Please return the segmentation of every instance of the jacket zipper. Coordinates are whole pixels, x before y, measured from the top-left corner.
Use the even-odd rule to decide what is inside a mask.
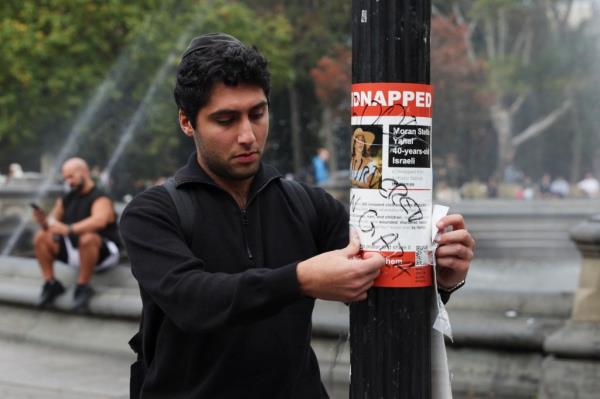
[[[248,198],[245,208],[240,208],[242,220],[242,226],[244,242],[249,260],[253,260],[253,255],[248,243],[249,243],[247,233],[249,223],[247,215],[247,208],[258,194],[276,177],[272,177],[262,184],[251,197]]]
[[[254,199],[270,182],[274,180],[279,177],[271,177],[260,186],[256,191],[248,200],[246,204],[246,208],[240,208],[241,213],[242,225],[244,244],[249,260],[253,260],[254,258],[253,254],[249,246],[248,242],[247,232],[249,223],[246,209]],[[225,192],[227,192],[224,189],[213,183],[207,183]],[[237,202],[230,196],[234,202],[237,206]]]
[[[242,208],[241,211],[242,222],[242,226],[244,242],[249,260],[253,260],[253,255],[248,243],[247,231],[249,223],[248,220],[247,213],[245,208]]]

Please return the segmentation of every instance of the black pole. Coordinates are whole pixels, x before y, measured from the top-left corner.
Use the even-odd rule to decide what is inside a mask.
[[[431,399],[431,314],[432,286],[413,288],[387,288],[373,287],[368,294],[368,300],[350,305],[351,378],[350,398],[356,399],[377,398]],[[352,0],[352,25],[353,45],[352,78],[354,83],[400,82],[430,84],[429,55],[429,36],[431,12],[431,0]]]

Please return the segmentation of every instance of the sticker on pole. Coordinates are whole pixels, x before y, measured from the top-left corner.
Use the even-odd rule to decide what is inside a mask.
[[[350,224],[359,232],[362,250],[368,252],[378,252],[385,257],[386,263],[374,284],[379,287],[424,287],[432,285],[431,225],[432,189],[431,151],[432,117],[432,85],[405,83],[361,83],[352,85],[351,162]]]

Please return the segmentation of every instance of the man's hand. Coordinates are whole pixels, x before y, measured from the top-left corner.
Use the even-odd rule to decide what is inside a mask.
[[[58,221],[53,221],[53,222],[49,224],[49,231],[54,234],[59,235],[65,236],[69,234],[69,229],[68,225]]]
[[[45,213],[42,209],[38,208],[34,208],[33,211],[33,216],[36,221],[42,228],[42,229],[46,230],[48,227],[47,217]]]
[[[439,244],[436,254],[437,271],[436,269],[438,286],[445,288],[452,288],[466,278],[474,253],[475,241],[466,229],[463,216],[459,214],[454,214],[443,217],[436,225],[441,233],[436,240]],[[444,232],[448,227],[451,227],[450,231]]]
[[[374,279],[379,275],[379,269],[385,265],[385,259],[377,253],[367,253],[361,258],[359,254],[360,246],[358,235],[352,231],[349,245],[345,248],[324,253],[299,263],[297,267],[297,274],[301,289],[307,295],[316,298],[346,302],[352,302],[366,299],[368,290],[373,284]]]

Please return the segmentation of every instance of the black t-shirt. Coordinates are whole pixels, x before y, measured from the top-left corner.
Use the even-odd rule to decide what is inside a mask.
[[[95,186],[92,190],[84,194],[81,194],[77,191],[71,191],[62,197],[63,209],[64,210],[63,215],[62,222],[66,224],[71,224],[82,220],[90,216],[93,204],[99,197],[110,197],[100,189]],[[116,223],[112,222],[107,225],[104,229],[98,231],[98,234],[103,237],[116,243],[121,248],[121,244]]]

